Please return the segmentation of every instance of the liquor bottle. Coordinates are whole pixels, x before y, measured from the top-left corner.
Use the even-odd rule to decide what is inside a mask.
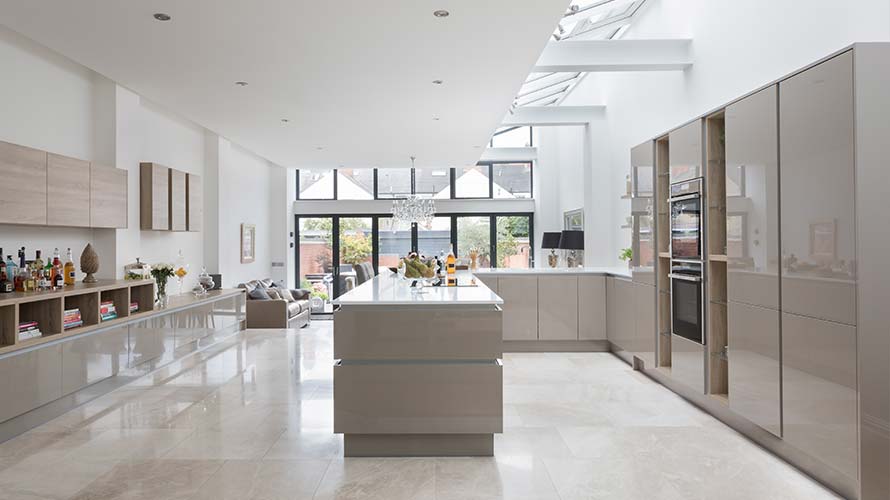
[[[37,274],[33,268],[34,265],[33,262],[26,266],[26,270],[25,291],[35,291],[37,288]]]
[[[41,250],[36,250],[36,257],[32,264],[32,270],[37,271],[41,271],[44,267],[44,262],[41,257]]]
[[[453,252],[453,245],[452,245],[446,258],[446,266],[447,274],[451,275],[456,273],[456,260],[455,256]]]
[[[69,286],[75,284],[76,278],[76,269],[73,260],[71,248],[67,248],[67,254],[66,261],[64,265],[64,283]]]
[[[8,293],[14,291],[14,278],[11,280],[8,273],[8,269],[5,263],[2,258],[2,248],[0,248],[0,293]]]
[[[44,286],[43,289],[48,290],[52,289],[54,281],[53,266],[52,260],[48,258],[45,263],[42,274],[44,282],[43,281]]]
[[[19,263],[18,274],[16,277],[15,287],[16,291],[20,291],[21,292],[26,291],[26,284],[29,276],[25,260],[24,247],[18,250]]]
[[[52,263],[52,278],[55,282],[55,276],[62,273],[62,263],[59,250],[58,248],[54,248]]]
[[[52,280],[52,285],[53,289],[62,289],[64,285],[64,278],[63,273],[61,269],[54,273]]]
[[[7,277],[9,281],[14,283],[16,278],[18,275],[18,267],[12,259],[12,255],[7,255],[6,267]],[[0,260],[2,260],[2,252],[0,252]]]

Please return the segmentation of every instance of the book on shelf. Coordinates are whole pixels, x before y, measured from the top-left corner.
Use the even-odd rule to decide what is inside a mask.
[[[129,305],[129,312],[134,313],[132,312],[137,312],[139,309],[139,304],[136,302],[131,302]]]
[[[42,337],[42,332],[38,329],[34,329],[28,331],[19,333],[19,341],[23,341],[30,340],[36,338]]]
[[[118,318],[116,312],[109,312],[111,313],[103,314],[101,315],[101,319],[103,322]]]
[[[67,330],[68,329],[75,328],[83,325],[83,321],[81,320],[76,320],[78,321],[67,322],[63,325],[63,329]]]
[[[18,325],[19,331],[26,330],[32,328],[37,328],[38,326],[38,322],[34,321],[29,321],[31,322],[23,322]]]

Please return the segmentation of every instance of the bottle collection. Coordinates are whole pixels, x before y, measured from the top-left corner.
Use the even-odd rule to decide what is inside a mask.
[[[67,250],[66,260],[63,264],[58,248],[54,249],[52,259],[43,260],[40,250],[36,250],[34,260],[26,260],[26,250],[23,246],[18,252],[18,264],[13,260],[11,255],[6,255],[6,261],[2,260],[3,251],[0,247],[0,293],[56,290],[75,284],[76,270],[70,247]]]

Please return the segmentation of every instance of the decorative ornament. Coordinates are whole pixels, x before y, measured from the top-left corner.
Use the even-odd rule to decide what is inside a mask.
[[[99,280],[93,274],[99,271],[99,259],[98,255],[89,242],[81,253],[80,262],[81,271],[87,274],[83,280],[83,283],[95,283]]]

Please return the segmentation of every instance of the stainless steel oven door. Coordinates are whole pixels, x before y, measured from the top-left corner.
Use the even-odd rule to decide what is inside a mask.
[[[702,199],[699,194],[695,193],[671,199],[671,218],[670,222],[671,238],[671,257],[677,259],[692,259],[701,260],[702,254]]]
[[[703,309],[704,303],[703,290],[702,263],[680,263],[673,265],[670,273],[671,285],[671,329],[672,333],[700,344],[704,344],[704,318]]]

